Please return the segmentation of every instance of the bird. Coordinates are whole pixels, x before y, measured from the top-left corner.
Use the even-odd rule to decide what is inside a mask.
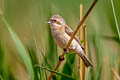
[[[65,21],[59,14],[56,14],[52,16],[47,23],[50,24],[50,28],[51,30],[52,36],[57,45],[62,49],[64,49],[66,45],[70,39],[73,33],[73,30],[67,25]],[[84,63],[86,67],[90,67],[89,66],[93,67],[93,64],[92,63],[84,53],[83,49],[84,51],[84,49],[81,45],[79,38],[76,36],[75,36],[70,45],[67,51],[69,52],[73,52],[77,54],[79,56],[80,56]]]

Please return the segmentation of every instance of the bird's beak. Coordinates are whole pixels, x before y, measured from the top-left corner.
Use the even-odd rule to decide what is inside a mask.
[[[52,23],[50,22],[52,21],[49,21],[45,23],[49,24]]]

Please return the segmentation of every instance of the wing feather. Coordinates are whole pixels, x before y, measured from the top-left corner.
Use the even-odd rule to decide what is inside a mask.
[[[70,36],[72,36],[73,32],[73,31],[70,27],[66,25],[65,28],[65,32]],[[79,38],[76,36],[73,38],[79,43],[82,48],[83,49],[84,49],[81,44]]]

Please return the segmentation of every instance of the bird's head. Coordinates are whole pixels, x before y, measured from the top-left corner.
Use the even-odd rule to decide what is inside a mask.
[[[64,20],[61,16],[57,14],[58,15],[53,15],[47,23],[51,25],[49,26],[56,28],[57,27],[61,27],[66,24]]]

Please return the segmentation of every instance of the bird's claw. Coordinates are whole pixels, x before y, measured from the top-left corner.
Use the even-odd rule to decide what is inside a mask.
[[[66,53],[70,52],[65,48],[63,48],[63,51]]]
[[[64,57],[60,56],[59,55],[59,60],[62,61],[65,59]]]

